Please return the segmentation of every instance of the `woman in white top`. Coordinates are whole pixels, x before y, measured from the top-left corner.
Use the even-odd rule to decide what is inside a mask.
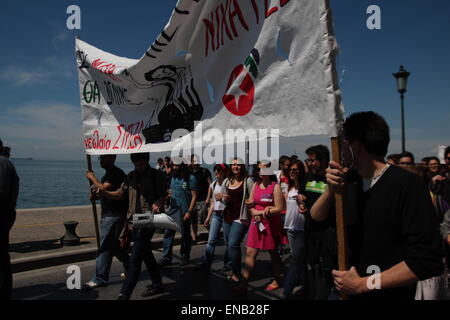
[[[210,227],[208,241],[204,255],[202,259],[202,264],[197,271],[208,273],[210,270],[214,255],[217,240],[224,221],[223,212],[225,205],[221,200],[222,184],[228,173],[228,167],[224,164],[219,164],[214,166],[214,172],[216,179],[210,186],[210,191],[208,195],[210,199],[210,205],[207,218],[204,223],[205,227]],[[225,252],[224,259],[224,266],[223,270],[227,271],[231,269],[230,265],[230,261],[227,254]],[[227,246],[228,238],[224,232],[224,238],[225,246]]]
[[[289,185],[288,192],[284,194],[286,201],[286,213],[284,227],[286,229],[292,254],[288,271],[285,278],[284,287],[284,295],[287,299],[292,296],[295,288],[299,288],[304,285],[306,271],[305,250],[305,236],[304,229],[305,219],[304,215],[307,211],[304,202],[305,198],[301,193],[304,186],[303,182],[305,174],[304,165],[300,160],[296,160],[291,165],[289,169],[289,177],[288,175]]]

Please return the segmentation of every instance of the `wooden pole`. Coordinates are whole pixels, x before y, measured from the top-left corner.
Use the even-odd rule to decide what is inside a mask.
[[[96,202],[95,197],[91,202],[93,213],[93,217],[95,229],[96,237],[97,248],[101,247],[100,246],[100,233],[99,229],[98,216]],[[86,155],[88,171],[93,171],[91,156],[90,155]],[[93,183],[89,180],[90,186],[91,188],[93,184]],[[80,38],[77,34],[76,39],[80,40]]]
[[[348,261],[347,238],[345,224],[343,200],[344,195],[342,190],[338,190],[335,194],[336,218],[337,239],[338,249],[338,265],[340,271],[344,271],[348,270]],[[333,161],[341,164],[341,140],[338,136],[338,138],[331,138],[331,142],[332,150]],[[346,300],[348,299],[347,295],[341,294],[341,300]]]
[[[93,217],[95,229],[96,236],[97,248],[101,247],[100,246],[100,236],[98,218],[96,202],[95,198],[91,200],[91,201],[93,213]],[[88,171],[93,171],[91,156],[89,155],[86,156],[87,160],[87,163]],[[90,186],[91,188],[93,184],[93,183],[89,180]]]
[[[249,141],[246,141],[245,144],[245,153],[246,155],[245,162],[247,169],[248,174],[250,171],[249,154]]]

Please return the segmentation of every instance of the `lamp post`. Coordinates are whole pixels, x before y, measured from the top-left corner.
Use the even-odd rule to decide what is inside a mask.
[[[405,150],[405,133],[404,112],[404,94],[407,90],[407,86],[408,78],[411,74],[405,70],[403,66],[400,66],[400,71],[394,74],[393,74],[397,81],[397,89],[401,96],[401,110],[402,132],[402,152],[406,151]]]

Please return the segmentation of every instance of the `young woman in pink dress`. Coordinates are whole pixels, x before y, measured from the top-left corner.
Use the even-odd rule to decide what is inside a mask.
[[[243,272],[244,288],[246,290],[246,284],[255,265],[257,256],[260,250],[268,251],[271,257],[273,270],[275,279],[265,289],[271,291],[280,287],[282,264],[277,249],[279,245],[288,243],[283,231],[283,226],[281,220],[281,214],[284,199],[282,193],[280,185],[273,181],[271,178],[274,174],[270,168],[261,168],[261,182],[254,185],[248,203],[251,208],[250,212],[252,216],[252,219],[248,234],[247,243],[247,248],[244,273]]]

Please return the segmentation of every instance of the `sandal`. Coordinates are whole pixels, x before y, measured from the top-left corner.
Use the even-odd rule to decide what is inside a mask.
[[[228,281],[233,284],[237,284],[240,283],[240,280],[234,280],[232,275],[230,275],[226,277],[227,281]]]
[[[272,283],[268,285],[265,289],[267,291],[273,291],[279,288],[280,286],[278,284],[274,284]]]

